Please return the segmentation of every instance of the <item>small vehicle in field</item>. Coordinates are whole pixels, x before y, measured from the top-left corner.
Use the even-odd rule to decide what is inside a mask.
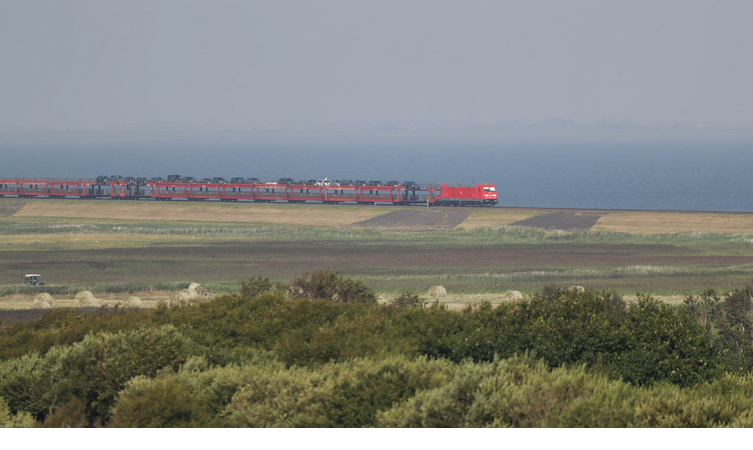
[[[24,277],[23,282],[22,284],[26,286],[31,286],[44,285],[44,284],[41,279],[41,274],[25,274]]]

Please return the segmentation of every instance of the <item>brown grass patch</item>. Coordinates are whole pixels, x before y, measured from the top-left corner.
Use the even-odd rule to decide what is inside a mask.
[[[5,217],[14,215],[16,213],[26,205],[26,200],[22,199],[0,199],[0,217]]]
[[[598,231],[608,231],[643,234],[655,234],[685,232],[737,233],[753,233],[753,215],[746,215],[703,213],[665,213],[637,212],[635,213],[613,213],[602,216],[591,230]]]
[[[482,227],[495,227],[507,225],[533,217],[542,214],[542,212],[530,211],[495,209],[481,209],[473,211],[471,215],[460,224],[457,228],[462,228],[467,230]]]
[[[193,202],[134,202],[61,200],[51,201],[40,200],[30,202],[13,215],[20,216],[116,219],[139,220],[148,220],[234,222],[333,228],[369,219],[396,210],[391,207],[361,207],[330,205],[302,205],[241,203],[229,204],[220,203],[216,204]]]
[[[12,296],[0,297],[0,310],[29,309],[34,309],[34,303],[33,296],[25,295],[14,295]],[[123,307],[132,294],[123,293],[119,294],[103,294],[96,295],[99,306],[114,307]],[[155,308],[159,299],[169,299],[171,292],[161,291],[156,291],[152,292],[139,292],[138,295],[142,302],[141,308]],[[72,297],[60,297],[54,299],[53,308],[79,308],[78,302]]]

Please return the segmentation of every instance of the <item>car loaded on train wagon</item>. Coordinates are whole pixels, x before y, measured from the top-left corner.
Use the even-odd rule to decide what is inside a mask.
[[[439,195],[433,203],[438,206],[492,206],[497,204],[497,194],[495,186],[491,184],[478,184],[474,187],[450,187],[445,184],[441,184]]]

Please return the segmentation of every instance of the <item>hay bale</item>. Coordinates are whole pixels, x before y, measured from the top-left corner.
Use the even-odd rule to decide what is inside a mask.
[[[429,289],[428,295],[432,297],[445,297],[447,294],[445,287],[440,285],[441,286],[434,286]]]
[[[34,308],[37,309],[49,309],[53,307],[47,302],[39,301],[35,301],[34,304]]]
[[[140,298],[135,296],[129,296],[129,298],[124,302],[123,306],[127,308],[141,308],[142,304],[142,302]]]
[[[507,290],[503,295],[503,300],[506,301],[513,301],[522,300],[523,296],[521,292],[513,290]]]
[[[79,307],[99,307],[98,303],[96,299],[90,291],[80,291],[75,295],[74,299],[76,300]]]
[[[171,300],[169,299],[162,298],[157,301],[156,306],[158,307],[162,305],[164,305],[168,307],[170,307],[171,303]]]
[[[54,304],[53,303],[53,299],[51,295],[47,293],[40,293],[35,296],[34,299],[35,304],[38,302],[43,303],[47,303],[50,305]]]
[[[197,292],[198,296],[199,295],[205,296],[209,294],[209,291],[202,285],[198,283],[191,283],[188,288],[189,290],[193,290]]]
[[[381,305],[387,304],[389,302],[382,296],[377,296],[377,303]]]
[[[574,291],[580,293],[584,292],[585,290],[586,289],[582,286],[578,286],[574,285],[575,286],[571,286],[566,290],[570,291]]]
[[[172,293],[169,300],[172,303],[184,302],[188,302],[190,298],[189,294],[183,291],[178,291]]]
[[[189,303],[197,301],[199,297],[198,293],[193,289],[183,289],[185,290],[178,291],[171,294],[170,300],[173,302],[182,302]]]

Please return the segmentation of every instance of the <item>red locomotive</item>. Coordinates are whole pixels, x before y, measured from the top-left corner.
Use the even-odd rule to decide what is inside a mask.
[[[305,182],[280,183],[266,182],[237,182],[231,183],[220,181],[142,181],[108,180],[0,179],[0,197],[7,195],[23,197],[74,198],[92,199],[101,198],[124,200],[151,199],[166,201],[176,199],[195,201],[211,200],[234,201],[242,200],[260,202],[285,201],[292,203],[317,202],[332,204],[350,203],[367,204],[394,204],[399,205],[422,204],[430,206],[492,206],[497,204],[497,191],[493,184],[479,184],[473,187],[459,187],[427,185],[422,186],[412,182],[402,184],[375,185],[353,184],[325,184]]]
[[[489,184],[479,184],[474,187],[450,187],[442,183],[440,190],[440,194],[435,201],[436,206],[492,206],[497,204],[497,199],[496,186]]]

